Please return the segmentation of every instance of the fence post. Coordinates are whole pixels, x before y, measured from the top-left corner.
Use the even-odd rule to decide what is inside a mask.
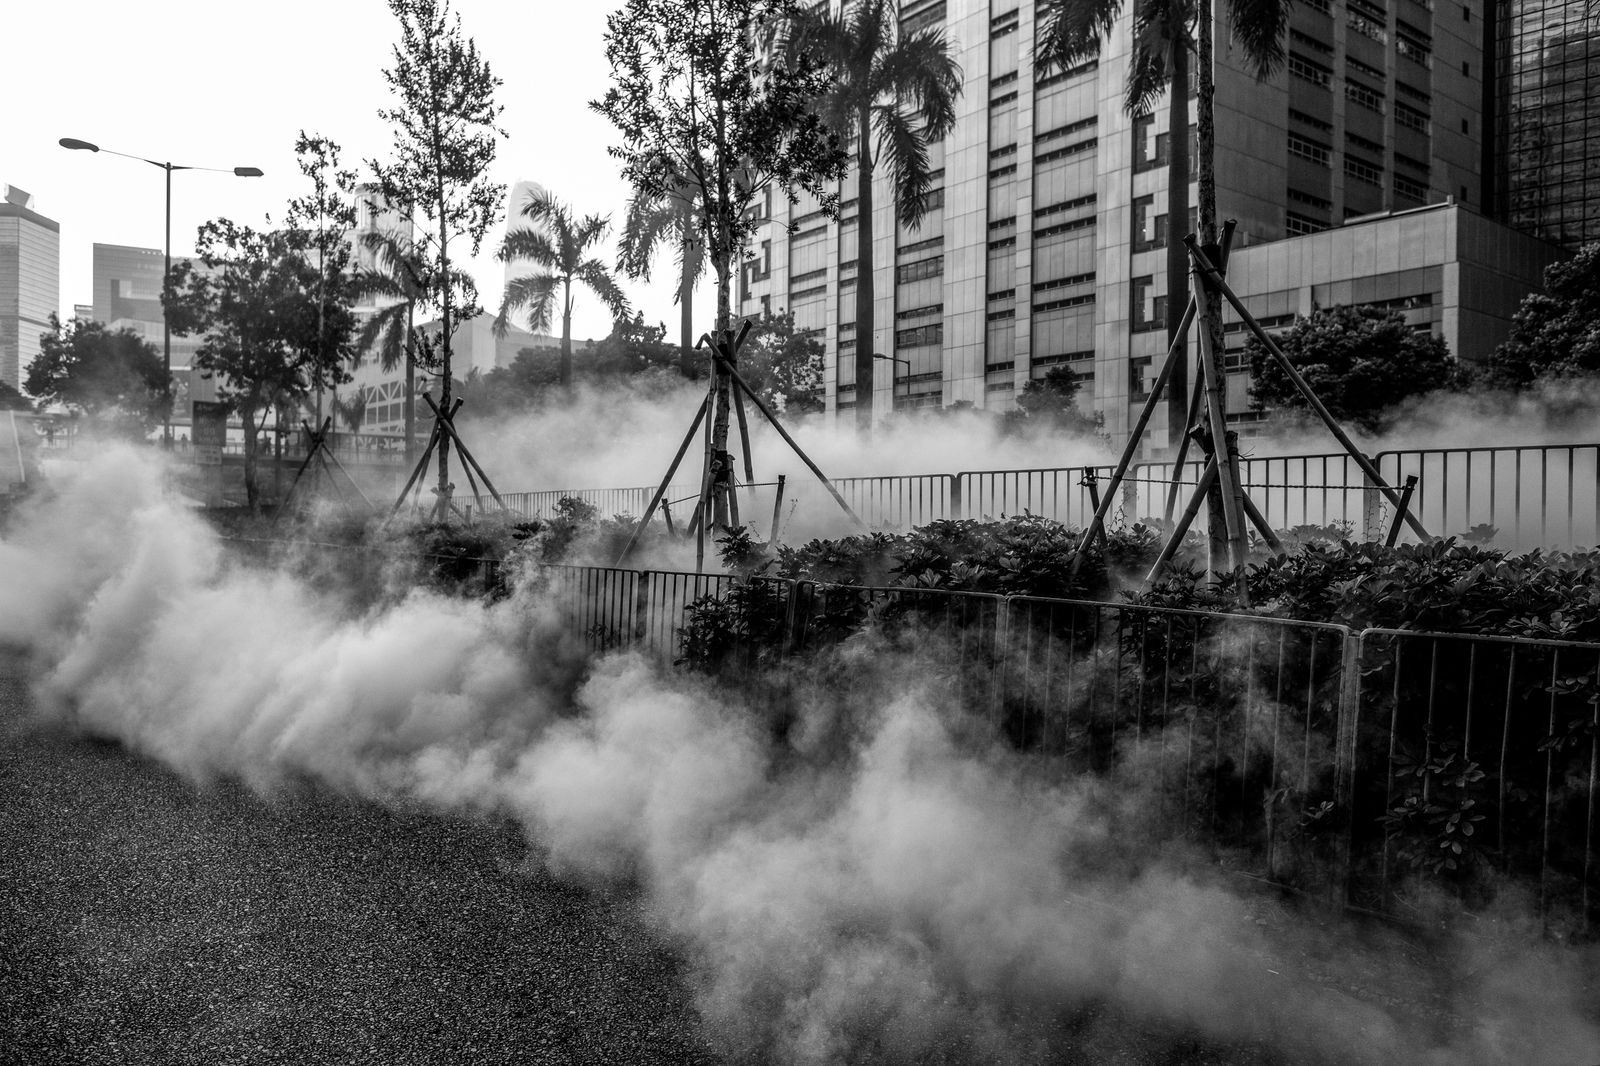
[[[1122,496],[1121,505],[1123,524],[1127,525],[1140,519],[1138,512],[1138,486],[1143,483],[1145,463],[1139,462],[1132,465],[1122,484],[1121,492]]]
[[[1340,821],[1338,842],[1335,853],[1335,868],[1331,889],[1333,906],[1342,911],[1349,906],[1354,820],[1354,777],[1361,698],[1361,682],[1365,631],[1357,634],[1344,627],[1342,647],[1335,748],[1335,812]]]
[[[1362,475],[1363,496],[1362,540],[1369,541],[1383,536],[1383,527],[1381,519],[1382,494],[1377,487],[1363,470]],[[1383,452],[1372,460],[1375,468]]]
[[[649,571],[632,571],[635,583],[633,639],[637,642],[644,642],[648,650],[655,651],[648,647],[648,620],[650,599],[649,588]]]
[[[950,518],[955,519],[964,518],[963,486],[964,472],[950,475],[946,475],[950,478]]]

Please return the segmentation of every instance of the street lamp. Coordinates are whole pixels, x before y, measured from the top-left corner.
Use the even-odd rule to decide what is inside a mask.
[[[170,330],[164,299],[171,268],[170,236],[172,212],[171,175],[175,170],[202,170],[233,174],[240,177],[261,177],[264,173],[257,167],[235,167],[231,169],[179,165],[168,161],[164,162],[102,148],[93,143],[73,138],[62,138],[57,142],[66,149],[107,153],[146,162],[164,170],[166,174],[164,269],[162,284],[163,306],[163,356],[167,382],[170,390],[171,382]],[[163,426],[163,447],[170,450],[172,445],[171,420],[171,404],[164,409]]]
[[[895,364],[904,364],[907,368],[907,385],[908,391],[907,396],[909,399],[909,379],[911,375],[912,367],[910,360],[907,359],[879,353],[874,353],[872,357],[876,360],[883,360],[890,361]],[[897,404],[898,396],[894,395],[891,400]],[[898,379],[896,379],[894,385],[898,385]]]

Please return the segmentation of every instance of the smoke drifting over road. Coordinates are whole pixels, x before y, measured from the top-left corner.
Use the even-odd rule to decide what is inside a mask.
[[[1184,1046],[1267,1049],[1274,1061],[1581,1064],[1600,1060],[1591,954],[1537,947],[1527,937],[1456,939],[1437,945],[1430,959],[1376,931],[1318,924],[1266,899],[1233,891],[1174,844],[1158,845],[1135,777],[1068,780],[992,742],[948,701],[901,672],[867,636],[847,652],[860,683],[812,678],[799,720],[778,737],[758,702],[628,656],[607,657],[574,684],[573,652],[532,591],[488,607],[417,591],[357,614],[288,575],[235,564],[202,523],[162,498],[160,472],[126,450],[105,455],[16,520],[0,541],[0,641],[26,651],[47,713],[159,759],[195,780],[237,776],[264,792],[309,784],[383,802],[517,819],[542,862],[586,884],[634,886],[665,936],[690,958],[705,1016],[735,1061],[762,1054],[784,1063],[1174,1060]]]

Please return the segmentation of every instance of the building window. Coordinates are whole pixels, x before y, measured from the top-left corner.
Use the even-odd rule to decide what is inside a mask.
[[[1385,113],[1385,99],[1381,91],[1373,89],[1359,82],[1346,78],[1345,93],[1348,100],[1362,107],[1381,115]]]
[[[943,272],[943,263],[944,257],[942,255],[910,263],[902,264],[897,267],[896,276],[897,283],[903,284],[940,276]]]
[[[1431,67],[1431,37],[1426,33],[1402,21],[1397,20],[1395,45],[1397,54],[1424,67]]]
[[[1165,135],[1157,135],[1154,128],[1155,118],[1154,113],[1135,117],[1133,124],[1134,152],[1134,165],[1135,173],[1167,165]]]
[[[1364,0],[1347,0],[1347,22],[1351,29],[1360,34],[1380,43],[1387,43],[1388,37],[1386,27],[1387,14],[1381,7]]]
[[[1398,101],[1393,106],[1396,126],[1408,128],[1423,134],[1428,134],[1429,115]]]
[[[1287,65],[1291,74],[1320,87],[1327,88],[1331,85],[1332,72],[1330,68],[1294,51],[1289,51]]]
[[[1291,131],[1288,135],[1288,151],[1291,155],[1324,167],[1329,165],[1331,157],[1331,148]]]
[[[1393,191],[1398,196],[1403,196],[1419,202],[1427,202],[1427,189],[1426,185],[1396,173],[1393,177]]]
[[[1154,280],[1152,275],[1131,278],[1132,333],[1147,332],[1165,327],[1165,297],[1153,294]]]
[[[1135,198],[1132,204],[1132,250],[1137,253],[1159,247],[1164,247],[1166,242],[1166,216],[1155,214],[1154,196],[1150,195]]]
[[[1359,181],[1381,187],[1382,181],[1382,168],[1368,161],[1352,156],[1347,153],[1344,162],[1344,170],[1346,175]]]
[[[942,322],[897,331],[895,345],[897,349],[902,349],[942,344]]]
[[[1328,228],[1327,223],[1293,212],[1286,212],[1285,221],[1285,228],[1287,235],[1296,236],[1319,232]]]

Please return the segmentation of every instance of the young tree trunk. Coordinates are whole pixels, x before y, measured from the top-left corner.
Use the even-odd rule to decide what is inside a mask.
[[[873,350],[874,294],[872,253],[873,229],[872,163],[870,145],[871,120],[870,105],[864,103],[857,112],[858,143],[857,148],[857,256],[855,358],[855,414],[858,434],[864,438],[870,435],[873,419],[874,354]]]
[[[693,303],[694,289],[694,279],[698,271],[699,258],[696,248],[697,244],[691,218],[686,216],[683,220],[682,262],[678,292],[678,299],[680,307],[680,352],[683,365],[687,368],[692,365],[694,338]]]
[[[1187,83],[1188,79],[1188,39],[1182,28],[1181,14],[1172,34],[1170,59],[1169,106],[1169,158],[1167,212],[1167,293],[1166,318],[1167,341],[1169,350],[1175,341],[1187,301],[1188,285],[1188,261],[1183,239],[1188,229],[1189,203],[1189,175]],[[1176,451],[1187,429],[1190,379],[1192,375],[1186,346],[1175,356],[1167,392],[1168,448]]]
[[[414,461],[415,421],[415,372],[414,301],[407,307],[407,324],[405,358],[405,371],[403,424],[404,440],[404,459],[408,468]]]
[[[448,419],[452,403],[452,321],[452,289],[447,248],[447,226],[441,210],[440,225],[440,257],[443,282],[441,351],[442,381],[438,418]],[[435,510],[438,521],[444,521],[449,517],[450,503],[450,485],[448,473],[449,435],[440,427],[438,431],[438,498]],[[441,183],[439,196],[442,205],[443,195]]]
[[[730,425],[731,381],[713,359],[715,391],[712,436],[712,460],[714,472],[712,488],[713,524],[717,530],[726,530],[730,517],[728,499],[731,489],[731,464],[727,458],[727,444]],[[717,329],[722,332],[731,328],[731,278],[733,251],[725,248],[718,254],[716,262],[718,302],[717,315]]]
[[[243,472],[247,503],[253,514],[259,512],[259,492],[257,452],[259,437],[253,406],[242,405],[240,409],[244,435]]]

